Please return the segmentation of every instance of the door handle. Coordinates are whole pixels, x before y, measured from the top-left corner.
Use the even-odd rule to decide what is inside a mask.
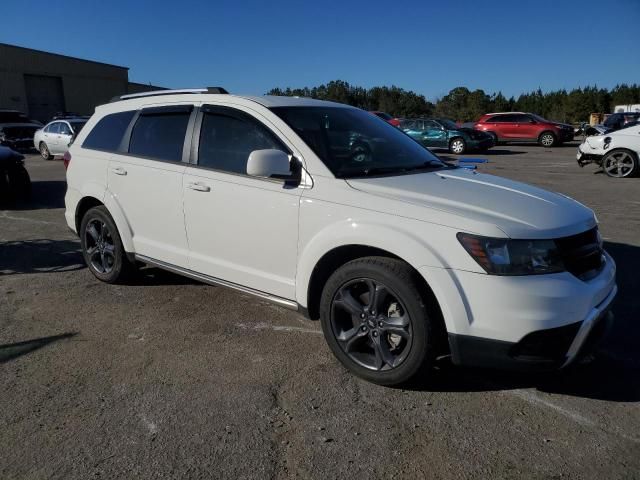
[[[123,168],[119,167],[116,167],[112,169],[113,173],[117,174],[118,175],[127,175],[127,171]]]
[[[204,192],[208,192],[212,189],[210,187],[202,183],[198,182],[191,182],[187,184],[188,188],[189,188],[196,191]]]

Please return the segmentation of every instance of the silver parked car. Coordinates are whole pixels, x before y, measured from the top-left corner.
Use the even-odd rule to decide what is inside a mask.
[[[58,120],[52,121],[42,128],[36,131],[33,140],[34,146],[45,160],[53,159],[57,155],[62,155],[67,152],[69,145],[75,136],[77,135],[87,122],[87,118],[71,118],[73,119]]]

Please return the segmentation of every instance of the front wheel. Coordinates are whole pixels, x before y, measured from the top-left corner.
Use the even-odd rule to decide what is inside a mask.
[[[449,151],[454,154],[458,154],[459,155],[464,153],[466,149],[466,144],[463,138],[458,137],[451,140],[449,146]]]
[[[116,226],[104,205],[88,209],[82,220],[80,230],[81,249],[85,260],[92,274],[101,281],[108,283],[117,283],[127,278],[134,271],[134,266],[128,259]]]
[[[41,142],[39,146],[39,150],[42,158],[45,160],[50,160],[54,158],[52,154],[51,156],[49,149],[45,142]]]
[[[320,307],[321,323],[325,338],[336,358],[351,372],[371,382],[383,385],[397,385],[409,380],[430,363],[434,355],[432,328],[423,299],[419,292],[414,271],[406,264],[399,260],[382,257],[367,257],[348,262],[333,273],[323,289]]]
[[[615,150],[606,154],[602,161],[602,165],[605,172],[608,176],[618,178],[623,178],[635,176],[639,173],[640,167],[637,154],[629,150]]]

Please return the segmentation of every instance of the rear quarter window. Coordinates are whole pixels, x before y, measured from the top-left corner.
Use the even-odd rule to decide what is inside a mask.
[[[136,111],[125,111],[107,115],[101,119],[96,124],[86,137],[82,145],[83,148],[107,151],[117,151],[122,141],[124,135]]]

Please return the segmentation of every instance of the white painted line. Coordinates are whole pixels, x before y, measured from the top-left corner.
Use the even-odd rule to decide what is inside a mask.
[[[586,428],[598,429],[636,443],[640,443],[640,437],[635,437],[606,427],[584,416],[579,413],[565,407],[559,405],[547,399],[542,397],[534,392],[528,390],[516,389],[507,392],[522,399],[532,404],[549,408],[561,414]]]
[[[274,325],[266,323],[261,322],[261,323],[252,324],[240,323],[236,323],[235,326],[242,329],[257,330],[271,330],[281,332],[296,332],[318,334],[322,334],[322,330],[318,330],[300,327],[288,326]]]

